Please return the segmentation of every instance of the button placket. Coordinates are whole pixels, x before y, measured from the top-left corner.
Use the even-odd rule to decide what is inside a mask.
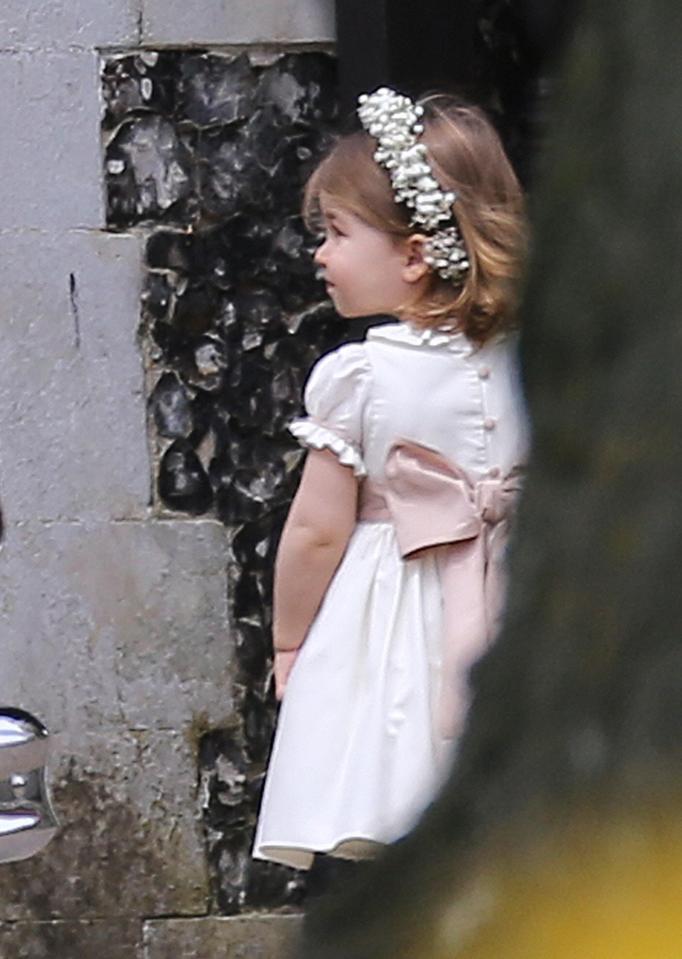
[[[476,369],[480,385],[482,415],[483,413],[482,425],[484,436],[485,457],[488,464],[496,459],[495,448],[495,430],[497,426],[497,418],[490,415],[489,402],[490,393],[488,388],[491,375],[491,370],[490,366],[483,364]],[[501,475],[501,469],[497,466],[489,466],[485,474],[492,479],[498,479]]]

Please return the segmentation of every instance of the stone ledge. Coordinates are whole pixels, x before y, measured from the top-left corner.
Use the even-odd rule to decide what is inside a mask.
[[[254,914],[234,917],[205,917],[194,919],[151,920],[144,923],[145,959],[214,959],[219,956],[223,959],[285,959],[290,953],[300,926],[301,916],[293,914]]]
[[[251,0],[235,0],[191,5],[182,0],[144,0],[142,42],[146,44],[219,44],[232,43],[333,41],[335,37],[334,0],[278,0],[256,3]]]
[[[109,920],[112,929],[149,916],[206,914],[209,892],[204,840],[197,808],[195,750],[186,732],[156,731],[135,732],[111,729],[106,732],[58,736],[57,753],[51,767],[51,783],[55,808],[62,828],[44,851],[33,859],[2,865],[0,888],[0,919],[22,924],[49,931],[53,927],[41,923],[48,918],[72,923]],[[71,952],[54,950],[44,953],[51,959],[71,959]],[[105,949],[97,955],[103,959],[114,959]],[[0,941],[0,959],[9,958]],[[80,952],[73,952],[73,959],[82,959]]]
[[[0,954],[3,959],[103,959],[141,959],[142,929],[140,921],[109,920],[79,921],[16,922],[12,923],[0,922]]]

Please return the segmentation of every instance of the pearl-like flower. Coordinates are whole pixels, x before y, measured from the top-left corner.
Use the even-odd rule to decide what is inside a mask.
[[[371,94],[362,94],[359,98],[358,114],[363,126],[379,143],[373,158],[388,172],[397,202],[402,202],[412,211],[411,224],[432,233],[425,245],[424,261],[442,277],[457,283],[462,282],[469,268],[468,256],[452,208],[457,199],[455,192],[442,191],[430,165],[426,146],[416,138],[424,131],[423,124],[417,121],[424,115],[423,106],[414,104],[409,98],[383,86]],[[450,226],[443,228],[439,224],[449,222]]]

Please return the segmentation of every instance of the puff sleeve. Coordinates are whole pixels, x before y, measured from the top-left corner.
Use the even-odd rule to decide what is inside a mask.
[[[363,420],[369,393],[370,379],[370,367],[364,344],[352,344],[345,345],[321,358],[314,367],[305,386],[304,401],[307,415],[292,422],[288,428],[303,446],[319,450],[328,449],[336,454],[341,464],[352,467],[356,477],[366,476],[366,469],[362,458],[363,440]]]

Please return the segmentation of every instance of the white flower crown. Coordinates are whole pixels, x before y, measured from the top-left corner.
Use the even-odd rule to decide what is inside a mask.
[[[379,143],[373,157],[389,174],[396,202],[403,202],[411,211],[410,224],[431,234],[426,240],[424,260],[439,276],[454,283],[462,282],[470,266],[467,252],[452,208],[457,198],[457,193],[442,190],[429,163],[426,146],[417,140],[424,128],[420,120],[424,109],[409,98],[383,86],[371,94],[362,94],[359,98],[358,115],[364,128]]]

